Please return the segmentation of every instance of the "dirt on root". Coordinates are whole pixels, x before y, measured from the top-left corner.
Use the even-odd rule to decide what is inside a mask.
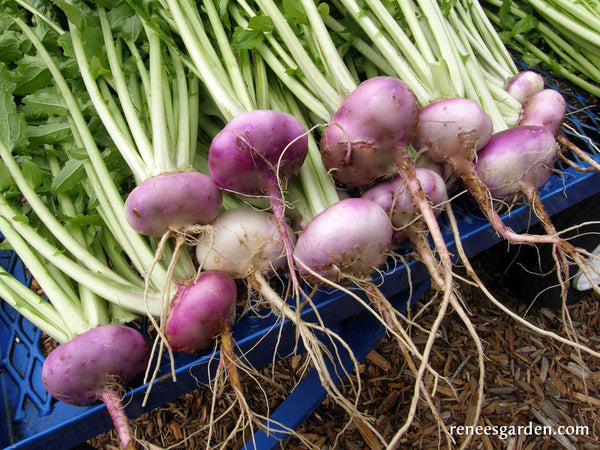
[[[474,429],[469,449],[597,449],[600,444],[600,360],[534,333],[501,312],[473,286],[459,281],[459,290],[484,346],[486,374],[484,403],[478,429]],[[431,364],[444,379],[435,385],[432,376],[425,379],[430,392],[435,388],[433,403],[456,443],[451,448],[458,448],[468,431],[460,428],[470,423],[476,398],[478,368],[475,347],[462,322],[453,312],[444,320],[430,360]],[[378,430],[386,440],[391,439],[405,420],[413,392],[414,378],[394,340],[385,337],[360,366],[363,388],[360,403],[361,410],[371,415]],[[208,427],[213,395],[209,389],[200,389],[131,421],[134,434],[141,446],[146,448],[203,449],[207,447]],[[298,430],[299,437],[293,437],[281,446],[292,450],[308,448],[308,443],[319,449],[357,449],[380,448],[360,421],[352,421],[344,411],[332,401],[326,400]],[[567,336],[560,310],[528,307],[514,297],[502,275],[502,255],[494,248],[473,259],[472,263],[488,288],[511,309],[536,326]],[[297,356],[262,369],[260,383],[245,375],[246,397],[255,411],[268,414],[284,399],[305,371],[305,357]],[[591,294],[568,309],[576,339],[590,348],[600,350],[600,296]],[[421,402],[413,423],[398,448],[443,449],[450,447],[425,401]],[[228,438],[240,411],[236,409],[217,422],[210,432],[211,445],[216,447]],[[100,449],[119,448],[114,430],[89,441],[87,445]],[[224,411],[231,405],[233,397],[226,384],[219,393],[216,411]],[[428,335],[414,327],[411,331],[412,340],[422,349]],[[430,313],[419,320],[427,329],[434,319],[435,305],[428,305]],[[241,448],[247,437],[238,433],[226,448]]]

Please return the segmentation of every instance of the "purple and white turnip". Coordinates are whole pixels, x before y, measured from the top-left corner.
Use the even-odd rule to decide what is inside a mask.
[[[188,353],[196,353],[207,349],[218,334],[229,329],[229,323],[233,320],[237,301],[237,290],[234,280],[224,271],[211,270],[202,272],[179,287],[175,296],[171,301],[165,327],[165,335],[172,349],[177,352]]]
[[[209,148],[208,161],[210,172],[217,185],[223,190],[239,196],[267,196],[285,249],[292,292],[297,295],[300,289],[293,263],[293,245],[291,236],[286,223],[284,198],[282,193],[290,181],[299,171],[308,153],[308,133],[301,121],[291,114],[273,110],[255,110],[233,117],[213,139]]]
[[[129,450],[135,448],[128,422],[121,402],[122,394],[120,389],[143,371],[148,363],[149,345],[146,339],[137,331],[132,328],[120,325],[104,325],[92,329],[59,346],[51,352],[45,360],[42,369],[42,381],[49,394],[56,399],[70,405],[87,406],[100,401],[104,402],[116,428],[123,448]]]

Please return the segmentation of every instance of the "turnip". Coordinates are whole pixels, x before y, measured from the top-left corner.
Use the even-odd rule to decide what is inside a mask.
[[[186,353],[195,353],[207,349],[215,336],[222,331],[229,328],[228,323],[232,320],[237,300],[237,289],[234,281],[226,272],[213,270],[201,273],[181,286],[171,301],[165,327],[165,335],[174,351]]]
[[[335,283],[346,279],[363,278],[369,275],[385,263],[391,247],[392,229],[390,219],[380,206],[368,200],[357,198],[347,198],[331,206],[311,220],[299,236],[296,244],[295,259],[301,262],[299,269],[300,273],[314,282],[319,282],[314,273]]]
[[[564,98],[561,93],[553,89],[543,89],[530,96],[525,103],[517,125],[522,126],[532,125],[545,127],[549,129],[553,135],[557,136],[561,130],[566,113],[566,103]]]
[[[532,125],[512,128],[495,134],[487,144],[479,153],[474,168],[477,175],[489,190],[492,197],[497,200],[508,203],[521,202],[528,197],[528,192],[532,189],[538,190],[548,181],[554,170],[554,165],[556,161],[557,143],[553,132],[545,127]]]
[[[268,281],[268,277],[288,267],[286,249],[277,218],[271,212],[252,210],[247,207],[223,211],[211,225],[213,233],[200,236],[196,246],[196,256],[201,268],[208,271],[227,271],[233,278],[246,281],[251,289],[258,293],[259,297],[265,301],[269,309],[295,325],[299,336],[312,362],[318,371],[325,389],[349,412],[356,412],[354,407],[340,392],[328,372],[327,358],[332,357],[317,335],[325,336],[332,341],[336,340],[352,354],[337,334],[320,323],[307,322],[301,318],[301,306],[299,300],[303,299],[313,307],[310,297],[303,290],[299,295],[295,308],[281,298]],[[236,392],[236,398],[243,411],[259,426],[257,419],[249,410],[242,394],[242,387],[236,384],[235,356],[228,356],[229,363],[227,367],[229,378]],[[292,233],[291,228],[286,224],[286,231],[292,244],[296,243],[296,235]],[[383,211],[378,207],[385,220],[390,221]]]
[[[299,171],[308,153],[308,140],[307,131],[301,121],[290,114],[272,110],[255,110],[233,117],[213,139],[210,146],[208,158],[210,172],[217,185],[222,189],[240,196],[266,196],[269,200],[284,246],[293,293],[298,293],[300,289],[294,268],[292,238],[285,221],[285,207],[282,192],[290,181]]]
[[[506,91],[522,104],[526,103],[530,96],[540,91],[544,88],[544,81],[542,76],[538,73],[533,71],[528,70],[526,71],[521,71],[508,82],[506,87]]]
[[[131,227],[139,233],[150,236],[160,236],[169,231],[185,231],[186,227],[201,224],[207,224],[213,221],[220,211],[222,204],[222,194],[212,179],[207,175],[197,172],[168,172],[149,178],[138,185],[129,193],[125,202],[125,212],[127,220]]]
[[[568,265],[567,256],[571,257],[581,268],[585,265],[580,255],[588,256],[586,250],[574,248],[570,243],[559,236],[539,197],[538,190],[547,182],[554,171],[558,145],[551,128],[531,125],[512,128],[495,134],[479,154],[474,169],[477,176],[486,185],[493,199],[507,203],[528,203],[541,222],[547,236],[536,236],[522,235],[521,241],[527,240],[534,243],[551,243],[554,247],[554,257],[561,271],[557,272],[565,297],[568,289]]]
[[[562,133],[562,129],[565,125],[564,120],[567,112],[565,99],[561,93],[554,89],[543,89],[530,97],[524,105],[519,120],[518,125],[534,125],[547,127],[555,136],[560,145],[597,170],[600,170],[600,165],[584,151]],[[558,153],[563,161],[579,170],[582,168],[574,164],[562,154],[562,148],[558,148]]]
[[[408,85],[396,78],[380,76],[362,82],[346,99],[332,117],[321,138],[321,147],[323,163],[337,181],[344,184],[355,186],[369,185],[379,179],[394,174],[396,165],[405,163],[408,158],[406,149],[416,130],[419,107],[416,97]]]
[[[92,329],[59,346],[48,355],[42,367],[42,381],[49,394],[58,400],[71,405],[86,406],[101,401],[105,403],[118,433],[123,449],[135,449],[127,419],[121,403],[122,394],[118,387],[126,384],[143,371],[148,361],[149,345],[147,341],[137,330],[121,325],[104,325]]]
[[[389,214],[394,230],[394,242],[402,242],[406,237],[414,232],[414,225],[418,219],[419,212],[401,177],[396,175],[390,179],[381,182],[372,187],[362,194],[362,198],[366,198],[380,205]],[[441,176],[434,170],[422,167],[416,167],[415,173],[422,187],[424,193],[431,203],[436,217],[444,210],[442,206],[448,199],[446,184]]]

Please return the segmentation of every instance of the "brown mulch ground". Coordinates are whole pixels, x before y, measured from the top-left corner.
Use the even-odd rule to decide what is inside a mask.
[[[474,436],[469,449],[596,449],[600,444],[600,362],[567,346],[534,334],[499,311],[476,289],[463,283],[460,290],[485,348],[486,362],[485,399],[480,424],[484,426],[507,427],[546,425],[557,431],[559,426],[588,427],[575,435],[533,436],[527,429],[505,439],[492,435]],[[451,381],[451,385],[439,382],[434,400],[435,405],[447,427],[465,425],[470,418],[477,385],[477,357],[473,343],[455,313],[446,318],[430,362],[440,374]],[[389,440],[404,421],[413,391],[413,377],[393,340],[384,339],[360,367],[364,386],[360,404],[364,411],[372,415],[379,432]],[[207,432],[205,426],[210,410],[211,392],[203,388],[132,421],[133,433],[149,448],[206,449]],[[369,435],[361,432],[360,423],[349,421],[347,415],[331,401],[327,401],[298,429],[300,436],[318,448],[368,449]],[[472,260],[479,274],[498,298],[530,321],[548,330],[564,333],[559,310],[528,309],[503,285],[498,250],[493,249]],[[600,299],[595,293],[568,308],[578,340],[590,347],[600,351]],[[402,441],[400,448],[436,449],[449,447],[427,405],[422,403],[412,426]],[[272,409],[295,384],[303,358],[296,357],[261,370],[264,375],[275,373],[277,382],[263,385]],[[229,434],[235,418],[231,413],[214,428],[212,444],[217,444]],[[115,433],[111,431],[88,443],[98,449],[118,448]],[[251,391],[246,393],[256,411],[260,409],[265,392]],[[307,447],[297,438],[292,438],[282,447],[294,450]],[[232,397],[226,386],[219,398],[223,408],[229,405]],[[426,334],[413,330],[413,340],[421,345],[426,341]],[[454,434],[458,444],[465,437]],[[434,317],[423,317],[425,324]],[[246,377],[247,386],[253,386],[252,382]],[[431,376],[426,384],[432,388]]]

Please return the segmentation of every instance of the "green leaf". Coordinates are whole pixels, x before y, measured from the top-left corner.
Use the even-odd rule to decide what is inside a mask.
[[[239,27],[234,30],[232,42],[232,48],[235,50],[244,50],[253,48],[264,40],[264,34],[263,32],[245,29]]]
[[[309,22],[304,10],[297,0],[283,0],[283,10],[286,16],[294,22],[298,24],[308,24]]]
[[[17,66],[13,73],[16,86],[14,93],[16,95],[25,95],[30,94],[37,90],[47,86],[52,80],[52,76],[45,64],[40,58],[36,56],[25,55],[17,62]]]
[[[84,18],[84,13],[77,6],[67,2],[60,0],[55,0],[54,2],[65,14],[70,22],[79,27],[83,24]]]
[[[0,62],[0,141],[10,150],[23,148],[28,145],[28,141],[27,137],[28,131],[27,126],[22,114],[18,114],[16,105],[12,94],[17,85],[10,79],[10,75],[6,66]]]
[[[69,111],[63,97],[58,91],[55,86],[50,86],[39,90],[32,94],[23,97],[22,102],[25,106],[22,110],[26,117],[36,118],[42,116],[64,115]]]
[[[0,61],[7,63],[12,63],[18,60],[22,55],[21,50],[19,46],[19,39],[18,35],[15,31],[9,30],[5,30],[0,36]]]
[[[98,215],[79,215],[74,217],[66,216],[61,216],[60,219],[65,222],[77,225],[87,225],[102,226],[104,222],[103,222],[102,218]]]
[[[76,187],[86,176],[85,170],[82,161],[70,159],[65,164],[58,173],[52,180],[50,189],[53,194],[64,193]]]
[[[249,19],[248,28],[251,30],[263,32],[271,32],[274,30],[274,26],[273,22],[271,18],[267,16],[254,16]]]
[[[27,158],[21,161],[21,170],[29,185],[35,188],[41,184],[42,180],[42,173],[39,167],[32,160]]]
[[[17,222],[27,224],[29,224],[29,220],[27,216],[28,215],[21,214],[17,214],[19,215],[15,215],[12,219]]]
[[[15,183],[8,169],[4,163],[0,159],[0,192],[4,192],[9,188],[15,185]]]
[[[538,24],[538,20],[532,16],[527,16],[517,22],[511,31],[512,36],[519,34],[526,34],[533,29],[537,28]]]
[[[72,131],[68,122],[62,119],[58,121],[50,121],[44,124],[29,127],[29,140],[32,146],[47,144],[52,144],[61,142],[71,138],[72,136]]]

